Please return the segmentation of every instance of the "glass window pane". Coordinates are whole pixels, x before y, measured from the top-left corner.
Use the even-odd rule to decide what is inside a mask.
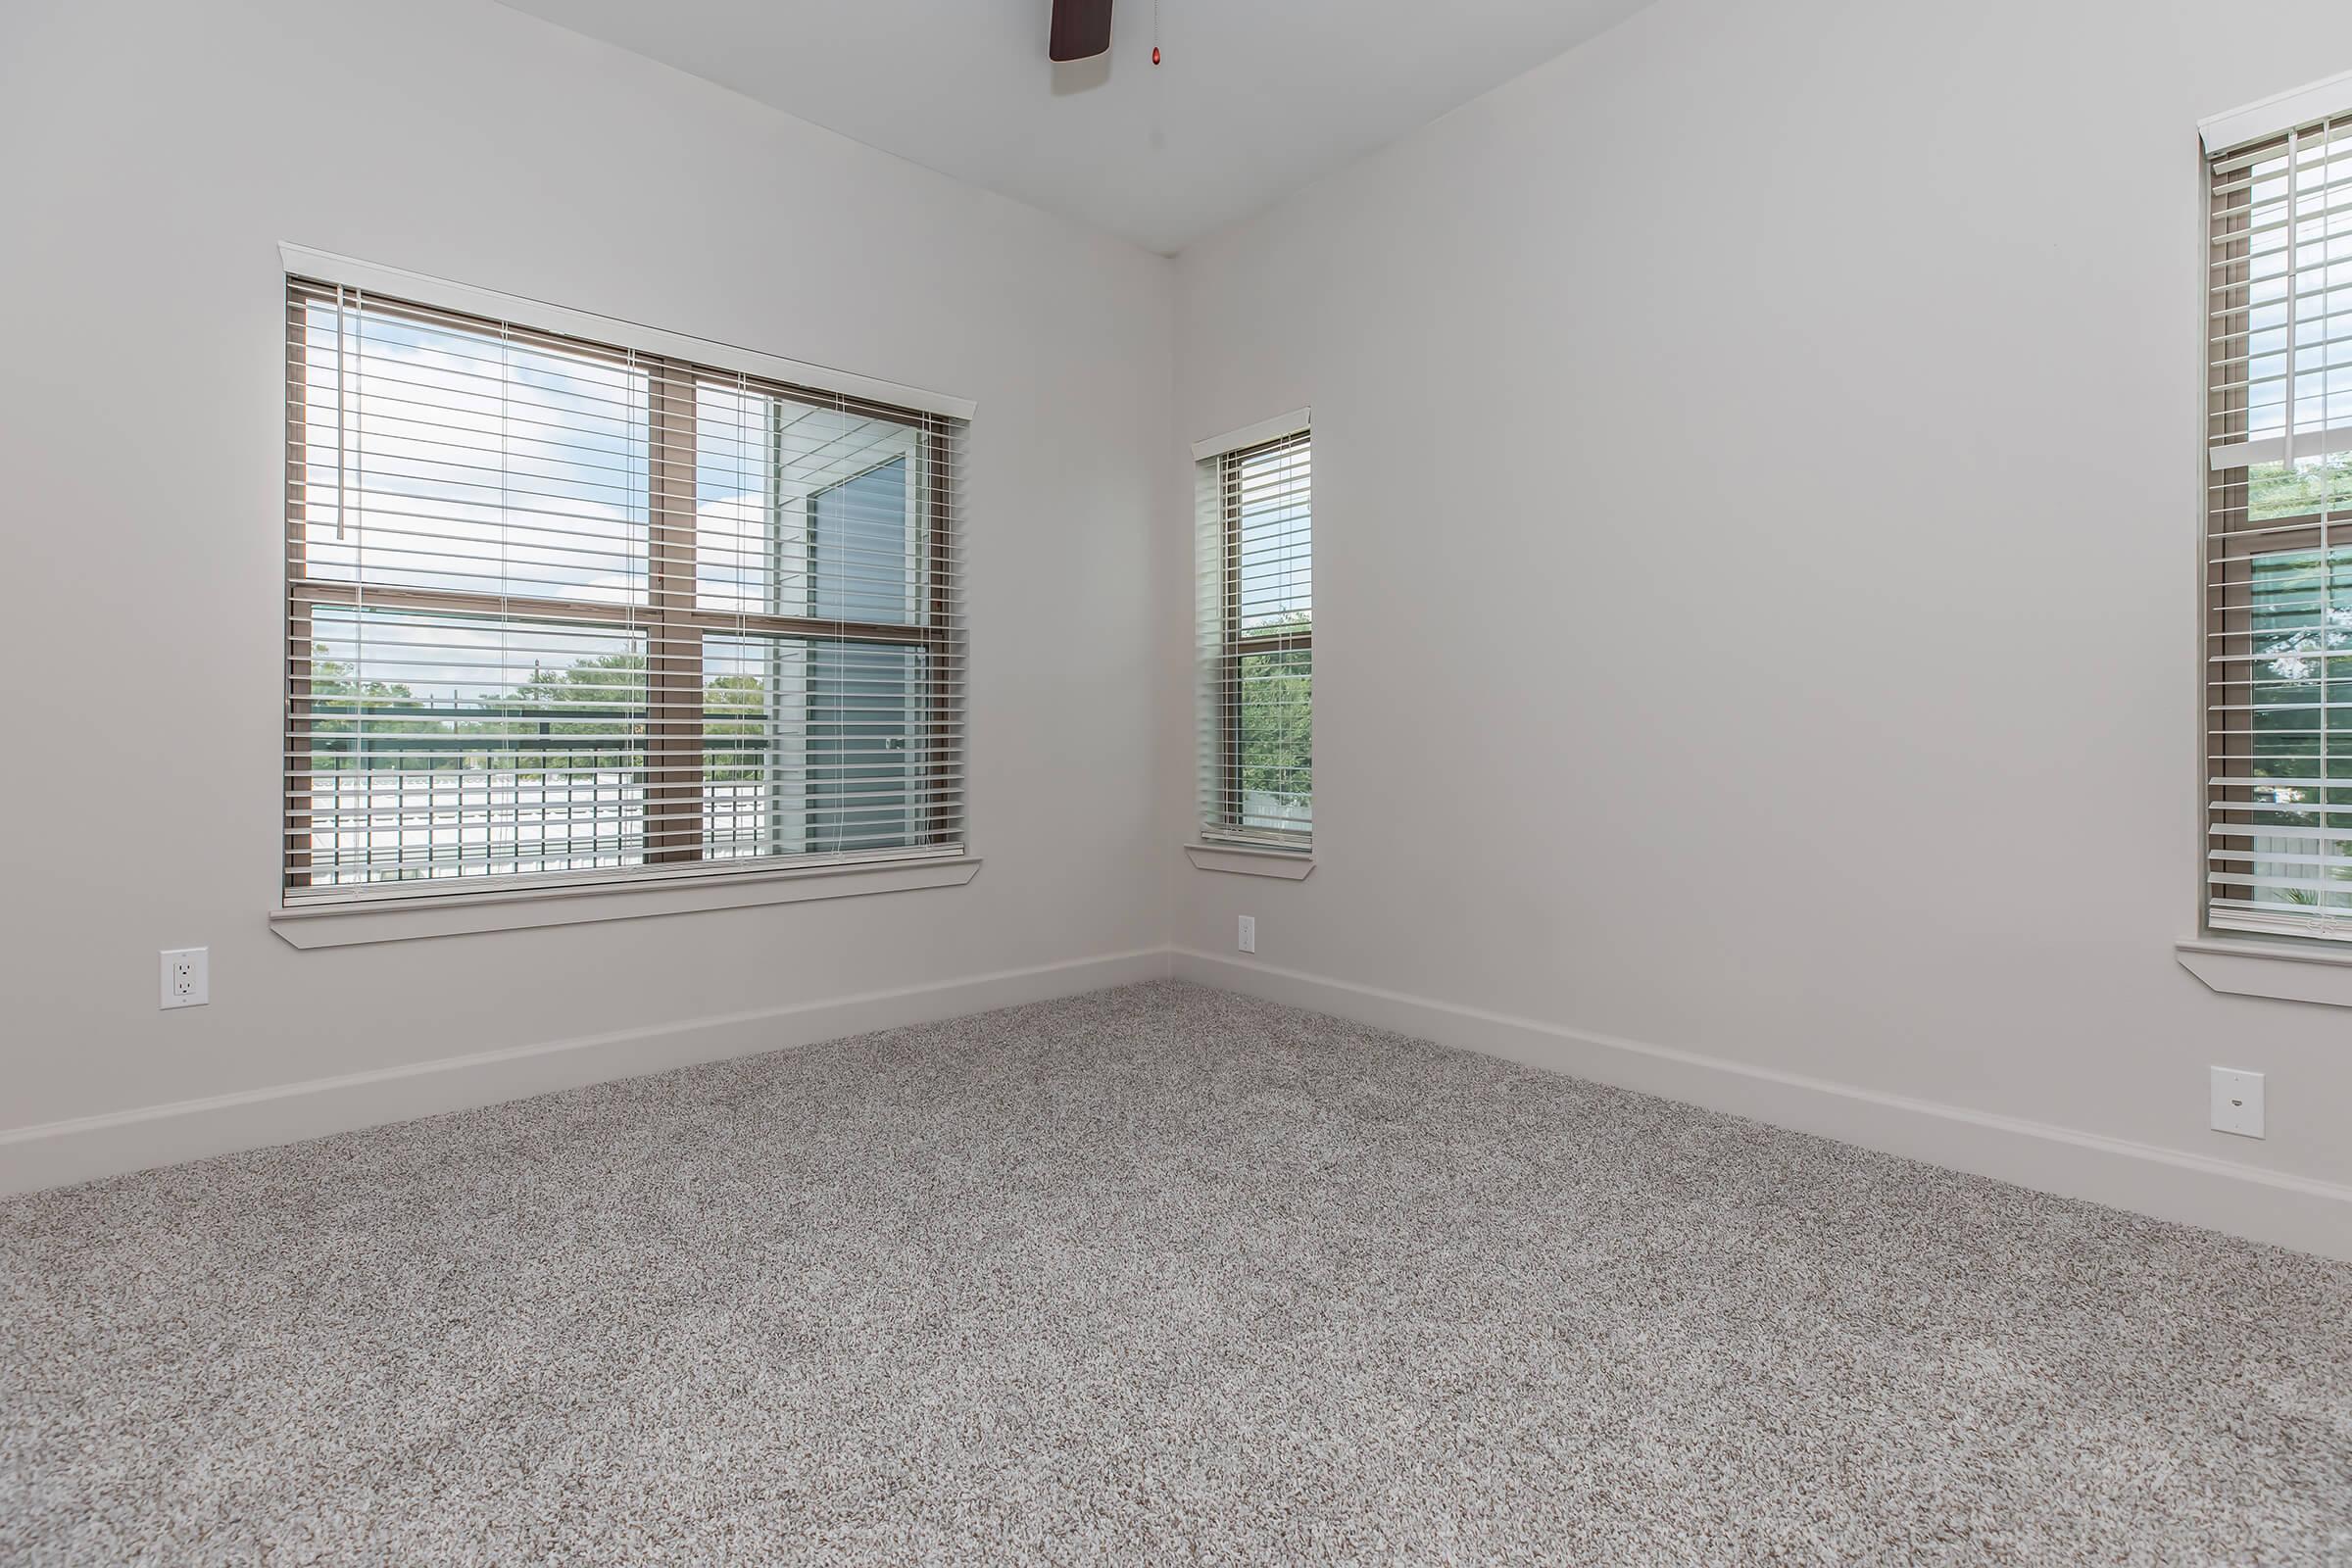
[[[845,413],[745,388],[712,383],[697,390],[696,569],[699,605],[705,610],[907,624],[917,619],[923,475],[921,431],[905,422]]]
[[[1311,650],[1290,650],[1240,656],[1236,752],[1239,765],[1240,827],[1270,831],[1303,831],[1312,825]]]
[[[328,885],[575,870],[641,863],[644,838],[645,639],[639,633],[483,617],[320,607],[313,614],[308,693],[297,699],[297,756],[308,763],[308,852],[314,883]]]
[[[811,500],[812,539],[808,562],[812,584],[812,613],[819,617],[905,624],[914,621],[916,605],[916,553],[911,466],[908,458],[898,457],[817,492]]]
[[[820,642],[810,645],[807,707],[808,846],[811,851],[840,852],[907,847],[917,842],[914,763],[919,749],[924,692],[922,651],[890,645]]]
[[[839,853],[907,847],[918,843],[922,799],[923,717],[928,699],[923,650],[907,647],[783,638],[714,636],[705,639],[704,787],[706,853],[716,859],[778,853]]]
[[[2256,465],[2247,469],[2247,494],[2248,517],[2260,521],[2352,508],[2352,452],[2299,460],[2292,464],[2279,463]]]
[[[1233,505],[1238,509],[1238,611],[1242,635],[1273,634],[1307,626],[1311,620],[1311,461],[1309,447],[1299,444],[1242,458],[1230,479]]]
[[[775,484],[773,436],[778,405],[774,398],[733,386],[703,383],[696,388],[696,554],[697,603],[701,609],[753,613],[782,613],[777,602],[779,551],[800,549],[799,538],[787,539]]]
[[[806,848],[808,643],[797,639],[709,636],[704,639],[704,840],[707,858],[728,858],[796,853]]]
[[[306,307],[303,376],[306,506],[302,531],[302,574],[319,580],[610,603],[643,603],[647,590],[647,382],[622,357],[604,357],[374,308],[363,312],[314,300]]]
[[[2249,674],[2251,776],[2268,782],[2253,787],[2254,902],[2352,909],[2352,726],[2344,722],[2352,707],[2352,546],[2258,556],[2251,564],[2251,625],[2256,658]],[[2263,834],[2261,826],[2294,830]],[[2324,836],[2347,828],[2346,839]]]

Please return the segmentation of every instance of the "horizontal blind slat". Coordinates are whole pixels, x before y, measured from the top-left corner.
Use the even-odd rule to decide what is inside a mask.
[[[285,884],[289,902],[418,896],[482,887],[724,873],[746,865],[954,853],[963,841],[962,421],[290,277],[287,356],[287,720],[285,728]]]
[[[2352,936],[2352,733],[2343,712],[2352,707],[2352,117],[2319,122],[2209,159],[2207,443],[2213,451],[2207,487],[2206,690],[2207,924],[2215,928],[2336,938]]]
[[[1198,466],[1200,830],[1210,838],[1303,850],[1310,840],[1313,809],[1311,751],[1311,440],[1303,430],[1204,460]]]

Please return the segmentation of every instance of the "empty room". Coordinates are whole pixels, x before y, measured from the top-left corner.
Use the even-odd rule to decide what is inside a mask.
[[[2352,6],[2328,0],[0,0],[0,464],[13,742],[0,796],[0,1564],[2352,1564]]]

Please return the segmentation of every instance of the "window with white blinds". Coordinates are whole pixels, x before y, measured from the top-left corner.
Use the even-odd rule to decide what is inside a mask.
[[[953,854],[963,842],[963,643],[957,582],[957,476],[963,421],[291,276],[286,295],[287,576],[283,884],[287,904],[714,874],[785,864]]]
[[[1200,828],[1204,838],[1300,850],[1310,847],[1312,823],[1312,531],[1310,433],[1302,429],[1204,458],[1199,464]]]
[[[2214,928],[2352,940],[2352,103],[2341,113],[2211,151],[2207,312],[2209,341],[2206,567],[2207,922]]]

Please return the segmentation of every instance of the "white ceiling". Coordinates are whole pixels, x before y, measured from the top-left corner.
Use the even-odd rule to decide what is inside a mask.
[[[1605,29],[1647,0],[1115,0],[1113,48],[1104,59],[1055,67],[1046,59],[1050,0],[507,0],[520,10],[662,61],[918,164],[1171,253]],[[1164,64],[1152,67],[1155,21]]]

